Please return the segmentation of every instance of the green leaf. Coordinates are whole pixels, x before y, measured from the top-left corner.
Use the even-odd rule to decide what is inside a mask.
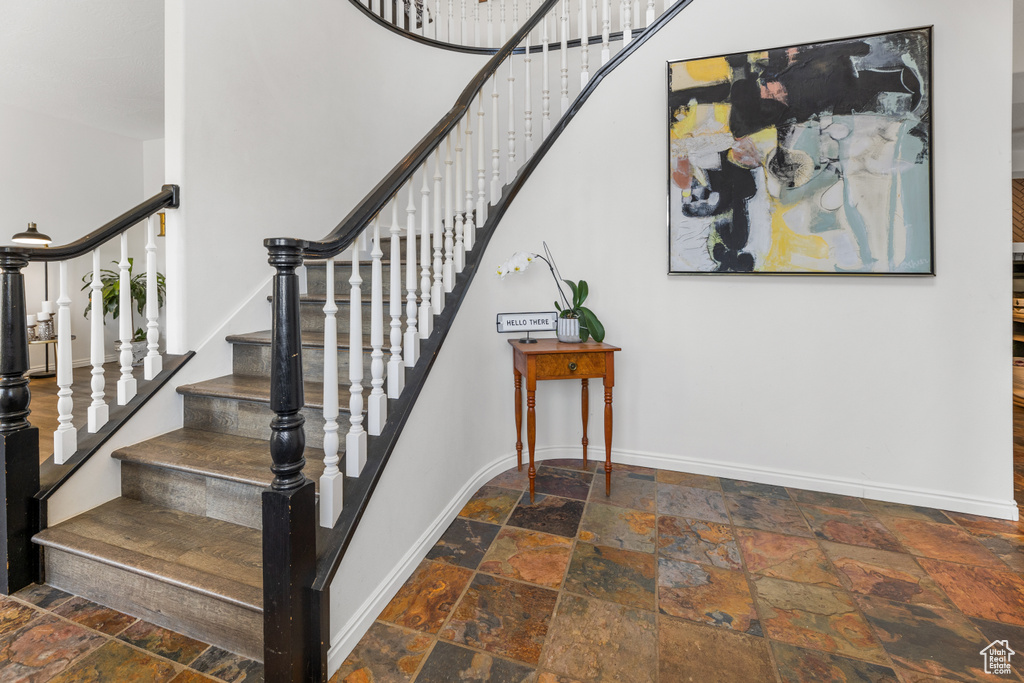
[[[589,308],[581,307],[580,310],[586,323],[587,328],[597,342],[602,342],[605,336],[605,329],[594,313]]]
[[[575,309],[578,305],[577,299],[578,293],[578,289],[576,284],[568,279],[562,280],[569,286],[571,291],[572,297],[572,308]]]
[[[555,301],[554,304],[556,308],[556,310],[560,313],[562,312],[562,308],[558,301]]]
[[[588,296],[589,290],[588,283],[584,280],[580,280],[578,287],[579,297],[579,301],[575,304],[577,308],[581,306]]]

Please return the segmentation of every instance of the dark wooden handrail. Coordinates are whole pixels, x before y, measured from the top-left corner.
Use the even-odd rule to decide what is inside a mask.
[[[560,0],[546,0],[543,4],[474,77],[460,95],[451,109],[339,224],[331,233],[319,240],[307,240],[295,238],[271,238],[264,241],[266,248],[283,247],[301,248],[306,257],[319,258],[329,258],[338,254],[354,241],[370,222],[388,203],[447,135],[465,115],[479,91],[509,55],[514,53],[516,48],[527,35]]]
[[[165,208],[178,208],[180,201],[180,187],[172,184],[163,186],[161,192],[146,200],[92,232],[73,242],[61,246],[45,248],[35,247],[8,246],[0,247],[0,253],[17,253],[25,255],[29,261],[61,261],[85,255],[108,241],[124,232],[134,225]]]

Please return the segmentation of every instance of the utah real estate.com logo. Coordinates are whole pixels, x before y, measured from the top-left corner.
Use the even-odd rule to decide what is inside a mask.
[[[1010,648],[1007,640],[995,640],[979,652],[984,659],[984,674],[1005,675],[1012,673],[1012,669],[1010,659],[1016,653]]]

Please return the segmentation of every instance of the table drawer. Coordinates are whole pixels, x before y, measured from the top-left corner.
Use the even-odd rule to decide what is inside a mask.
[[[562,353],[560,354],[540,355],[536,356],[536,375],[538,379],[569,377],[577,376],[584,377],[601,376],[605,374],[606,362],[606,353]]]

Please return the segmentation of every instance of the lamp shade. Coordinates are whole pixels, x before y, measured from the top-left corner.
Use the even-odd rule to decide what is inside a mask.
[[[38,232],[36,224],[30,222],[26,231],[15,234],[11,239],[17,243],[39,245],[48,245],[53,241],[48,235]]]

